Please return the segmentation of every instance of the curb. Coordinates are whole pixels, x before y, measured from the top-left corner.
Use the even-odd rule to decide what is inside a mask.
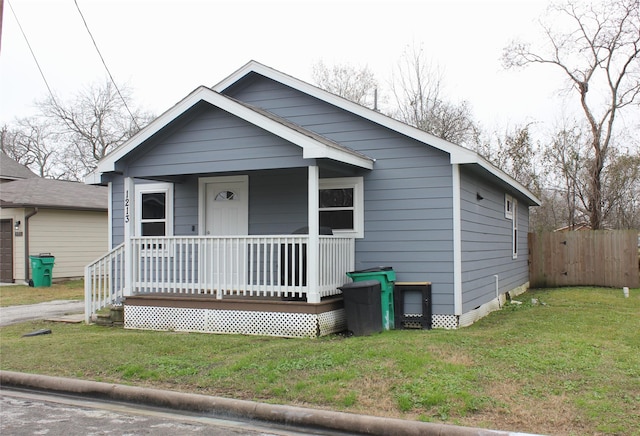
[[[524,433],[517,433],[423,422],[337,412],[290,406],[276,405],[249,401],[131,386],[8,371],[0,371],[0,386],[27,388],[126,402],[215,415],[219,417],[254,420],[284,425],[330,430],[366,435],[386,435],[429,436],[436,435],[459,436],[512,436]]]

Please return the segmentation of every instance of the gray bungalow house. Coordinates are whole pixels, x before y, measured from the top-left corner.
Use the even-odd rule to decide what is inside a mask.
[[[123,302],[126,328],[313,337],[343,330],[345,323],[340,287],[349,280],[345,272],[383,265],[393,267],[400,282],[432,282],[432,326],[454,328],[469,324],[498,306],[505,293],[524,291],[528,285],[528,208],[540,203],[527,189],[473,151],[448,142],[256,62],[251,61],[212,88],[199,87],[100,162],[85,182],[109,186],[111,251],[86,268],[86,319],[107,304]]]

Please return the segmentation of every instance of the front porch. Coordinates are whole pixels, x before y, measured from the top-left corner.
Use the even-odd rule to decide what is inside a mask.
[[[113,304],[124,304],[125,328],[223,333],[256,334],[297,337],[315,337],[343,330],[345,326],[340,287],[348,280],[346,273],[354,269],[354,239],[349,237],[296,235],[261,235],[250,236],[133,237],[87,267],[85,273],[85,319],[88,323],[98,310]],[[316,241],[317,250],[311,249]]]

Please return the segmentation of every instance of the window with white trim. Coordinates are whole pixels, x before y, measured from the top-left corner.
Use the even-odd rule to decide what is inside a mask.
[[[170,183],[154,183],[150,184],[136,185],[136,217],[137,221],[136,232],[139,236],[173,236],[173,185]]]
[[[513,199],[511,195],[505,194],[505,218],[510,219],[514,218],[513,217]]]
[[[518,205],[517,200],[513,200],[512,205],[512,258],[517,260],[518,254]]]
[[[332,229],[333,234],[353,235],[355,237],[364,237],[363,177],[360,177],[347,178],[319,179],[319,223],[321,227],[328,227]]]

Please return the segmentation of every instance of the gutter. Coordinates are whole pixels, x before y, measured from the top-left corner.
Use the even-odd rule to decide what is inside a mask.
[[[36,206],[33,211],[24,217],[25,223],[25,227],[24,231],[25,235],[24,243],[25,255],[25,281],[28,285],[30,279],[29,268],[29,263],[30,265],[29,258],[29,219],[38,213],[38,209]]]

